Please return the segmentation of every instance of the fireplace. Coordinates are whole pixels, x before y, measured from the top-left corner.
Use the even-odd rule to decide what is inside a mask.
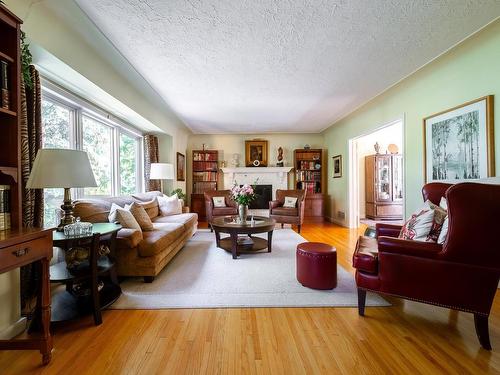
[[[269,207],[269,203],[272,199],[272,185],[256,185],[255,188],[255,192],[257,196],[256,199],[251,202],[249,206],[250,209],[268,209]]]

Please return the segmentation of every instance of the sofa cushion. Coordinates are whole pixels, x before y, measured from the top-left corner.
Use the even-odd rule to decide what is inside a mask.
[[[118,231],[116,239],[117,247],[120,248],[124,248],[131,249],[137,247],[140,242],[142,241],[143,237],[142,231],[128,228],[123,228]]]
[[[124,209],[113,202],[110,211],[108,218],[108,221],[111,223],[119,222],[124,228],[128,228],[140,231],[142,230],[140,225],[131,211],[130,212],[131,206],[126,205]]]
[[[75,205],[74,212],[75,217],[80,217],[82,222],[89,222],[93,223],[104,222],[108,222],[108,217],[111,206],[111,203],[103,200],[95,200],[89,199],[87,200],[79,200],[74,202]]]
[[[195,213],[185,213],[181,214],[168,216],[161,216],[155,219],[153,225],[157,224],[166,223],[173,223],[182,224],[186,226],[186,228],[192,226],[196,224],[198,220],[198,215]]]
[[[159,207],[157,199],[156,198],[151,201],[147,202],[139,202],[140,205],[143,206],[149,217],[152,219],[156,218],[159,214]]]
[[[139,243],[138,250],[140,256],[147,257],[157,254],[163,251],[185,232],[184,225],[179,223],[153,223],[154,230],[147,232],[143,232],[143,240]]]
[[[143,231],[149,231],[153,230],[153,224],[151,220],[144,207],[140,204],[136,202],[133,202],[130,206],[130,211]],[[127,205],[126,208],[128,207]]]
[[[136,200],[143,202],[149,202],[155,199],[156,197],[164,195],[159,191],[151,191],[149,192],[132,194],[134,195],[130,196]]]
[[[360,236],[357,243],[355,251],[353,257],[353,267],[361,271],[377,274],[378,270],[378,244],[376,239],[370,237],[364,236]]]
[[[296,208],[277,207],[272,209],[272,215],[285,216],[298,216],[298,209]]]

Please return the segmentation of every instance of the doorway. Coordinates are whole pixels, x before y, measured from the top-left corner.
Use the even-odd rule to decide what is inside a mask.
[[[360,223],[374,226],[376,222],[401,223],[404,217],[404,123],[402,118],[382,126],[374,131],[354,138],[349,141],[349,209],[349,227],[359,227]]]

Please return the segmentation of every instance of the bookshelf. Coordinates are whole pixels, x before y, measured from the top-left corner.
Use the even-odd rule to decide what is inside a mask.
[[[294,183],[295,189],[306,190],[305,207],[305,216],[322,220],[324,215],[324,194],[326,191],[326,179],[325,175],[326,169],[324,154],[324,149],[296,149],[294,152]]]
[[[206,216],[204,198],[204,192],[209,191],[217,190],[218,186],[219,173],[218,164],[218,150],[192,150],[192,178],[191,211],[196,212],[201,220],[204,220]]]

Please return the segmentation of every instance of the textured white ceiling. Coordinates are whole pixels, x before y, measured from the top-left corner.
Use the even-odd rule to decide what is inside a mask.
[[[79,5],[118,49],[158,92],[194,133],[319,132],[500,15],[500,0],[336,0],[330,1],[298,0],[76,0]]]

